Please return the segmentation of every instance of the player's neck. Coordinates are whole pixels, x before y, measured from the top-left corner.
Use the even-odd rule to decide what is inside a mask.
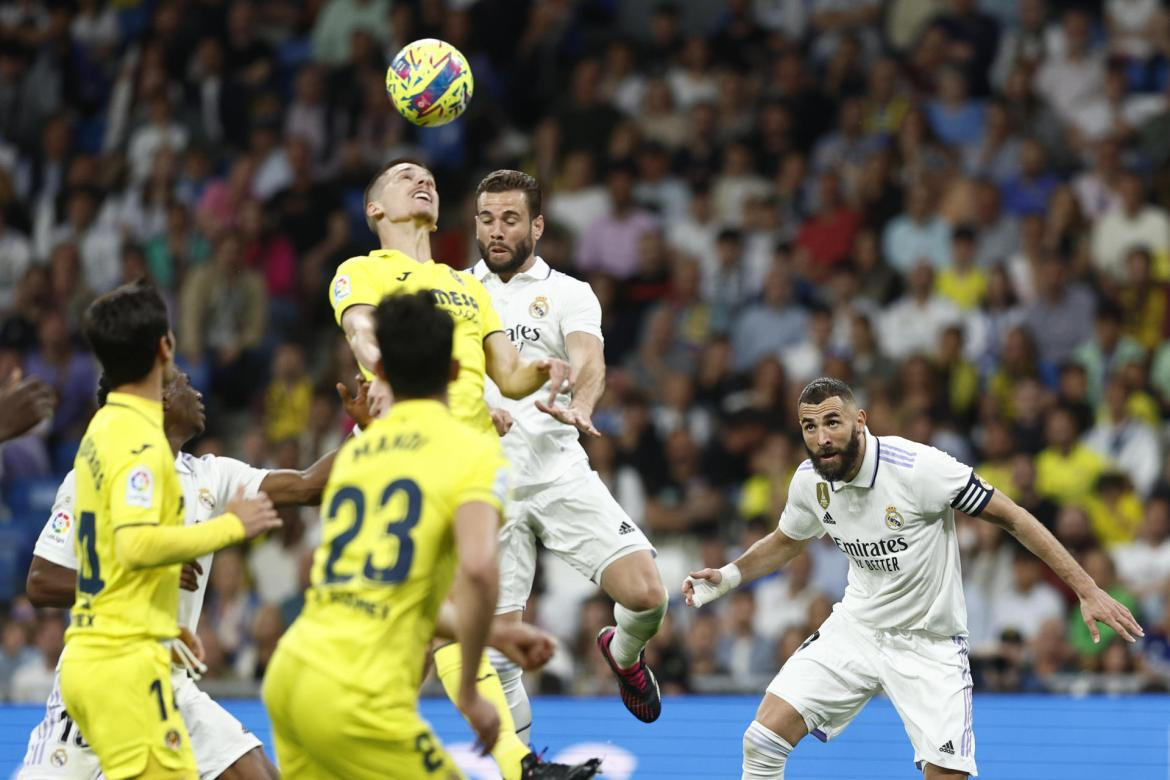
[[[186,437],[179,435],[172,431],[168,430],[165,431],[173,455],[177,458],[186,439]]]
[[[856,478],[864,463],[867,446],[867,437],[862,433],[860,445],[856,462],[847,474],[843,477],[842,482],[847,483]]]
[[[414,220],[399,222],[383,222],[379,234],[381,249],[397,251],[404,254],[420,263],[424,263],[431,259],[430,237],[431,227],[425,223]]]
[[[112,388],[111,392],[121,393],[138,397],[161,404],[163,392],[162,381],[162,366],[156,365],[144,378],[136,382],[128,383]]]
[[[528,272],[534,266],[536,259],[535,254],[529,256],[525,262],[519,267],[514,270],[498,273],[497,276],[502,282],[507,283],[518,274]]]

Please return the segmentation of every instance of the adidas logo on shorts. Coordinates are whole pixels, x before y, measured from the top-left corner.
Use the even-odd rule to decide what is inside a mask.
[[[825,524],[836,524],[835,520],[832,517],[827,511],[822,518],[822,522]]]
[[[619,535],[624,535],[635,532],[635,528],[627,521],[622,521],[619,527],[618,532]]]
[[[948,740],[946,743],[939,748],[939,751],[950,755],[954,755],[953,741]]]

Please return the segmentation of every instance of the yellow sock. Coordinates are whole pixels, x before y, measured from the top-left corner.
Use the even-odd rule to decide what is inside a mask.
[[[492,752],[492,756],[500,770],[503,780],[519,780],[521,773],[521,761],[531,750],[517,737],[513,719],[498,675],[485,654],[481,655],[476,687],[480,695],[494,706],[500,718],[500,736]],[[462,664],[461,649],[458,644],[450,644],[440,648],[433,653],[436,672],[450,700],[455,703],[458,695]]]

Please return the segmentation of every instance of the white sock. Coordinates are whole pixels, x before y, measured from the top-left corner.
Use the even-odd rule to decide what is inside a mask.
[[[664,590],[664,600],[657,608],[641,611],[633,611],[619,604],[614,607],[616,630],[610,645],[610,653],[621,668],[628,668],[636,663],[640,653],[651,638],[656,634],[664,619],[667,609],[667,596]]]
[[[522,669],[499,651],[493,648],[488,648],[489,660],[497,672],[511,713],[515,724],[515,733],[526,746],[531,744],[530,737],[532,722],[532,714],[530,702],[522,681]]]
[[[743,772],[741,780],[783,780],[787,758],[793,747],[784,739],[754,719],[745,732],[743,739]]]

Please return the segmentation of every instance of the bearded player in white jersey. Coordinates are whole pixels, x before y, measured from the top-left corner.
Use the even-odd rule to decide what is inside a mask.
[[[514,424],[501,440],[512,467],[513,490],[500,540],[500,592],[496,622],[519,624],[533,584],[536,562],[536,540],[604,590],[615,602],[615,625],[604,628],[597,637],[598,648],[618,679],[623,704],[640,720],[651,723],[660,716],[661,702],[657,681],[643,659],[645,644],[657,633],[666,613],[668,596],[653,559],[654,548],[591,469],[577,434],[600,436],[590,418],[605,384],[600,305],[589,285],[553,270],[534,251],[544,228],[540,186],[533,177],[518,171],[498,170],[485,177],[476,190],[476,239],[482,259],[471,271],[490,294],[511,341],[528,360],[556,358],[570,362],[572,394],[546,404],[547,388],[519,400],[489,397],[489,401],[509,414]],[[492,654],[521,738],[527,739],[532,714],[518,667],[496,654]]]
[[[203,400],[184,374],[178,374],[164,390],[164,429],[174,451],[188,524],[202,522],[222,512],[234,496],[250,497],[263,490],[276,506],[313,505],[318,503],[336,452],[331,452],[303,471],[258,469],[234,459],[209,455],[199,458],[180,451],[184,444],[204,431]],[[200,780],[268,780],[280,776],[264,754],[261,743],[230,714],[197,687],[188,673],[202,654],[196,634],[213,555],[208,555],[183,567],[178,613],[182,641],[195,646],[184,666],[176,665],[172,683],[177,706],[190,734]],[[73,510],[74,479],[71,471],[60,486],[50,517],[37,542],[26,588],[29,599],[37,607],[69,607],[73,603],[78,564],[74,547],[76,533]],[[57,677],[42,721],[33,731],[17,780],[94,780],[103,777],[98,759],[64,709]],[[555,649],[552,637],[529,626],[494,627],[488,641],[526,670],[546,663]],[[359,391],[355,398],[340,383],[337,387],[347,413],[363,428],[369,421],[366,390],[359,377]],[[453,635],[453,616],[449,609],[440,615],[437,633]],[[104,402],[104,391],[99,391],[99,406]]]
[[[811,539],[829,534],[838,548],[851,559],[846,593],[829,618],[802,645],[775,677],[743,739],[743,780],[782,779],[789,752],[809,732],[823,742],[841,733],[874,694],[885,692],[898,712],[915,751],[915,762],[927,778],[961,778],[976,774],[971,702],[972,686],[966,642],[967,628],[954,509],[1004,527],[1062,578],[1079,596],[1082,616],[1095,641],[1099,640],[1098,622],[1106,624],[1131,643],[1144,634],[1131,612],[1101,589],[1064,548],[1032,515],[976,475],[972,469],[933,447],[893,436],[874,437],[866,428],[866,411],[859,409],[849,386],[836,379],[819,378],[805,387],[798,402],[798,416],[809,457],[794,473],[778,528],[728,566],[694,572],[682,585],[687,603],[697,608],[744,584],[777,571],[803,551]]]

